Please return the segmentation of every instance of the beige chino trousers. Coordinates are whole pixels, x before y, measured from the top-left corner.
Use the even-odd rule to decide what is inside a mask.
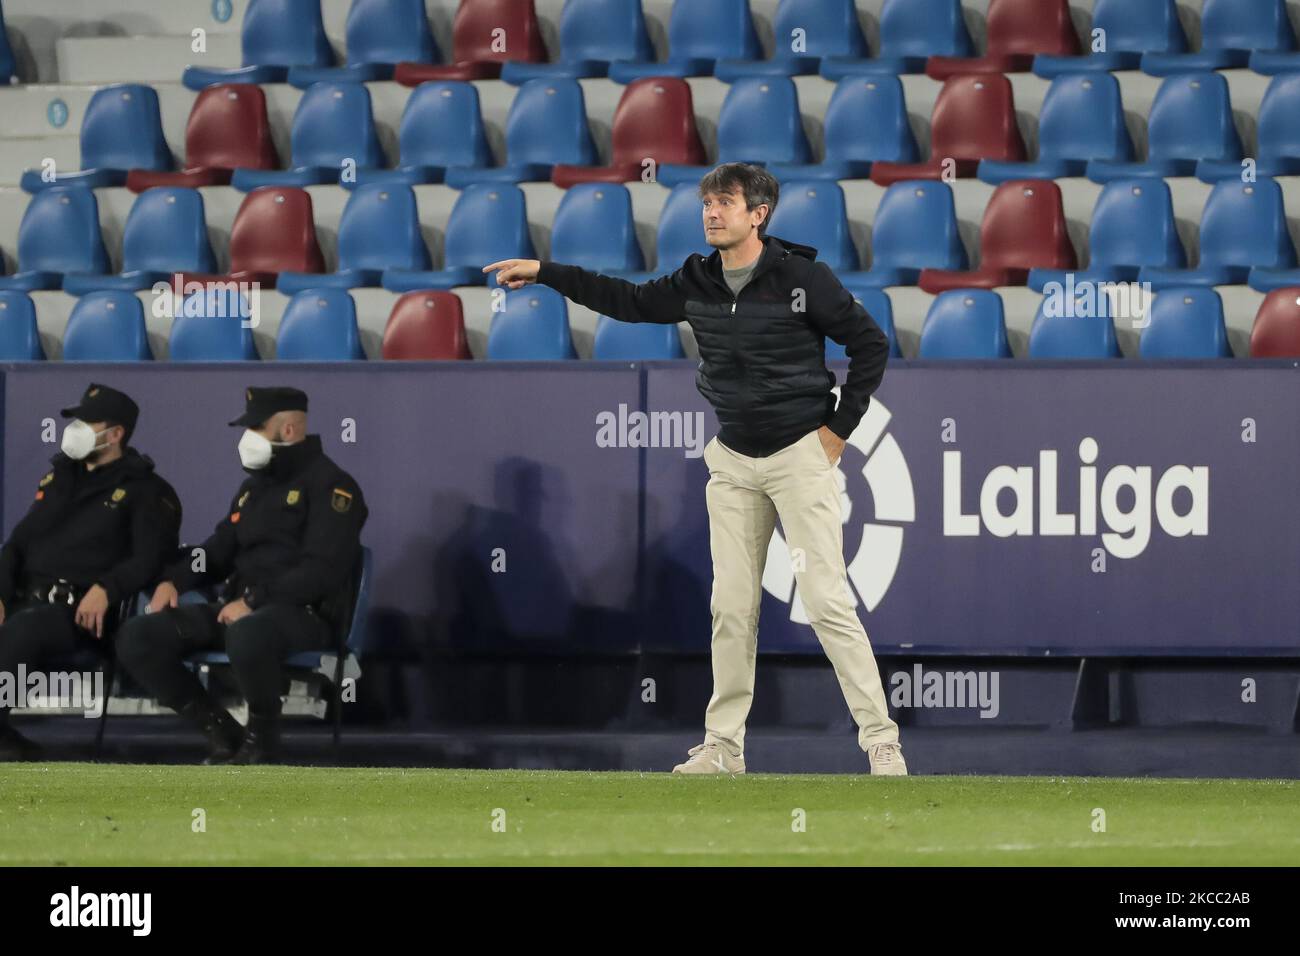
[[[886,698],[869,640],[853,605],[844,562],[841,503],[833,466],[830,462],[816,431],[768,457],[750,458],[732,451],[714,437],[702,453],[711,476],[706,489],[714,579],[711,603],[714,692],[706,710],[706,743],[718,743],[735,756],[743,755],[745,727],[753,697],[762,578],[769,544],[778,515],[789,548],[803,559],[795,562],[795,575],[802,601],[815,632],[833,666],[846,702],[859,729],[859,743],[864,751],[873,744],[898,741],[898,726],[888,715]]]

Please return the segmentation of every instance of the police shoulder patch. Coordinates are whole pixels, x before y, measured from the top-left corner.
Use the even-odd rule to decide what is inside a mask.
[[[345,513],[350,510],[353,500],[353,495],[345,489],[335,487],[332,492],[331,505],[334,511],[341,513]]]

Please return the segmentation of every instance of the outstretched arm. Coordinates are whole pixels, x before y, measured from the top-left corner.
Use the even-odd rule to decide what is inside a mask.
[[[672,324],[683,320],[685,299],[679,271],[639,284],[589,271],[576,266],[533,260],[511,259],[496,262],[484,267],[483,272],[497,272],[497,282],[514,290],[534,282],[549,286],[574,301],[596,312],[621,321]]]

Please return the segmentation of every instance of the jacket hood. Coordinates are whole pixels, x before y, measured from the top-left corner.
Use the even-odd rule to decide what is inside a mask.
[[[781,250],[788,250],[791,254],[801,256],[811,260],[816,260],[818,250],[811,246],[779,238],[769,234],[764,237],[766,248],[772,250],[773,254],[779,255]]]

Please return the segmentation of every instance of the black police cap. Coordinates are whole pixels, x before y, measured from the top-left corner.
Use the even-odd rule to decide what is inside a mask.
[[[139,409],[136,403],[123,392],[98,383],[91,383],[88,387],[77,405],[61,409],[61,416],[69,418],[74,418],[89,422],[106,422],[123,426],[129,435],[133,431],[138,419]]]
[[[306,393],[298,389],[289,387],[252,387],[245,390],[246,408],[242,416],[228,423],[232,426],[241,426],[251,428],[259,428],[276,413],[287,411],[307,411],[308,401]]]

